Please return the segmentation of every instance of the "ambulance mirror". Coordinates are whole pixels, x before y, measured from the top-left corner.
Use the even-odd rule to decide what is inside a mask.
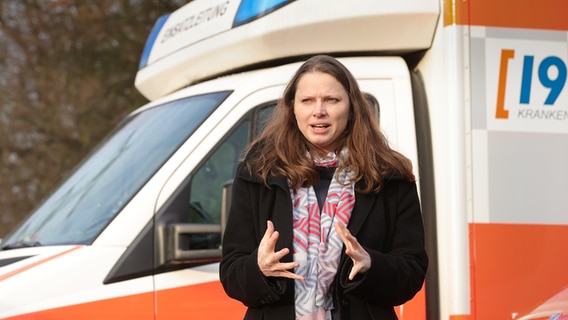
[[[167,224],[166,231],[166,246],[165,259],[166,264],[175,264],[197,262],[195,261],[204,262],[209,260],[216,261],[220,260],[221,256],[220,244],[221,228],[220,224],[203,224],[183,223]]]

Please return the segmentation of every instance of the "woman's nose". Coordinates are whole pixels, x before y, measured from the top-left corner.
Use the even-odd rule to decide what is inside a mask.
[[[317,100],[315,104],[314,103],[314,108],[313,112],[314,116],[321,116],[326,115],[326,110],[324,102],[321,100]]]

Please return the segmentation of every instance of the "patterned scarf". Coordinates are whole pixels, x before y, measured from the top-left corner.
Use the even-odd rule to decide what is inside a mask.
[[[304,280],[295,280],[295,301],[296,319],[306,320],[311,319],[331,319],[331,311],[333,307],[332,291],[330,288],[336,274],[343,245],[343,242],[334,229],[335,218],[347,226],[350,218],[355,201],[353,182],[344,186],[338,182],[335,173],[330,184],[324,206],[320,214],[320,208],[318,204],[316,194],[313,187],[294,189],[290,189],[293,206],[293,251],[294,261],[299,262],[299,267],[294,271],[298,274],[304,276]],[[334,153],[330,153],[327,158],[320,159],[312,158],[315,165],[322,167],[337,167],[339,161]],[[343,170],[338,177],[340,182],[350,181],[352,176],[348,170]],[[343,149],[340,156],[345,157],[347,151]]]

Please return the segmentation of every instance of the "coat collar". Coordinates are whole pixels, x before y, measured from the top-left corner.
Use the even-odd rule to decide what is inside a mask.
[[[355,191],[355,198],[356,196],[355,204],[352,215],[349,222],[348,228],[353,235],[355,236],[359,233],[372,209],[377,198],[376,194],[371,193],[367,194],[363,194]],[[288,190],[288,186],[287,182],[285,178],[281,176],[275,176],[268,179],[269,186],[283,188],[281,189]],[[364,181],[360,181],[356,183],[356,187],[362,188]]]
[[[359,233],[378,198],[374,193],[363,194],[358,192],[355,192],[356,199],[354,208],[348,227],[351,233],[355,236]],[[280,188],[286,191],[288,190],[288,184],[285,178],[280,175],[272,176],[267,179],[268,186],[272,188]],[[263,183],[258,177],[252,176],[249,174],[247,170],[241,170],[241,178],[258,183]],[[364,181],[356,181],[356,187],[363,188]]]
[[[370,193],[364,194],[356,192],[356,198],[354,207],[349,223],[348,228],[355,237],[359,233],[372,209],[377,198],[375,194]],[[356,182],[356,187],[362,187],[362,181]]]

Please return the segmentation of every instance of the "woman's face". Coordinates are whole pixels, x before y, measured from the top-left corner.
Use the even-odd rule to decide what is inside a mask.
[[[338,140],[346,129],[349,117],[350,105],[348,94],[339,81],[329,74],[321,72],[311,72],[303,74],[298,82],[294,100],[294,112],[298,127],[306,139],[311,143],[321,148],[327,152],[335,151]]]

